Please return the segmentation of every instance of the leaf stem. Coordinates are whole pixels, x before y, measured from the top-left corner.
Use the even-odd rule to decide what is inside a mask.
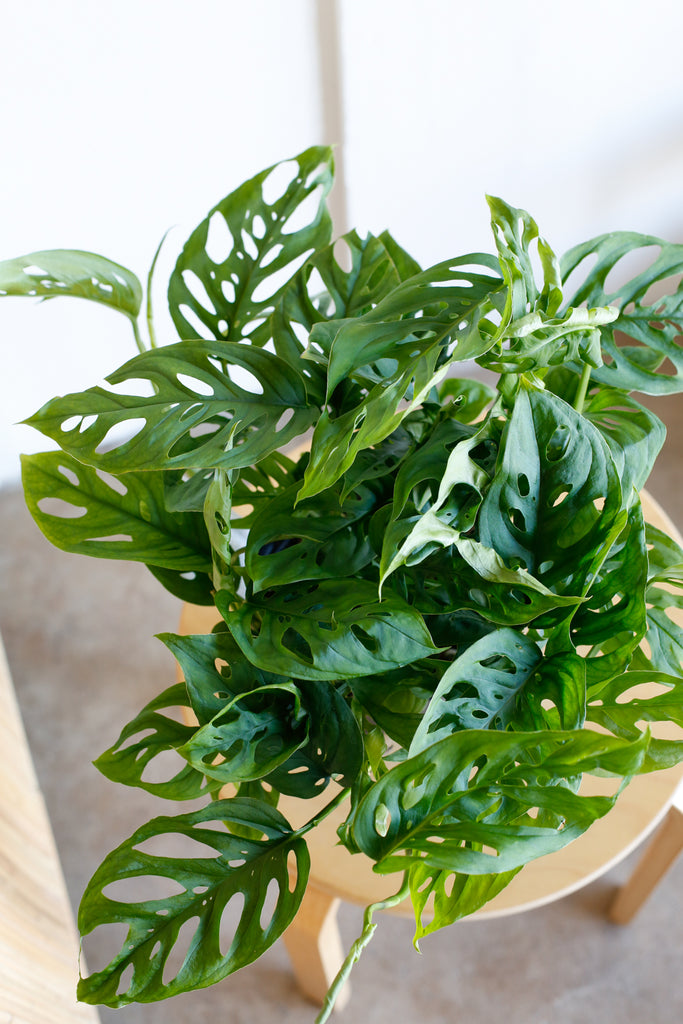
[[[348,795],[350,791],[348,787],[339,791],[339,793],[312,818],[306,823],[294,831],[293,836],[302,836],[315,827],[331,813]]]
[[[324,1024],[328,1019],[334,1007],[335,1002],[353,967],[358,961],[363,951],[371,940],[377,927],[376,923],[372,919],[375,912],[391,908],[405,899],[409,892],[408,872],[406,872],[400,889],[395,895],[369,905],[365,910],[362,930],[361,934],[352,945],[347,956],[326,995],[320,1012],[316,1019],[315,1024]]]
[[[131,323],[132,325],[136,343],[139,353],[143,353],[147,350],[142,339],[136,319],[130,316]]]
[[[577,390],[574,402],[574,409],[577,413],[582,414],[591,374],[591,367],[589,363],[584,363],[580,380]]]

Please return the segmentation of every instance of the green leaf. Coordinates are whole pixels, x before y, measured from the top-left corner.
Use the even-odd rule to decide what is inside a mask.
[[[269,686],[287,681],[282,676],[266,673],[253,666],[244,656],[222,622],[223,629],[207,635],[183,635],[164,633],[157,636],[176,658],[182,670],[191,707],[201,726],[209,723],[225,708],[226,702],[239,695],[248,693],[262,686]]]
[[[417,948],[420,939],[477,911],[502,891],[517,873],[519,869],[487,875],[474,875],[460,874],[444,869],[437,869],[421,861],[410,868],[409,878],[411,899],[415,911],[416,925],[414,944]],[[425,925],[423,917],[428,903],[433,896],[433,902],[429,909],[429,920]]]
[[[87,252],[60,249],[35,252],[10,260],[0,261],[0,295],[50,297],[67,296],[84,298],[118,310],[134,320],[138,316],[142,299],[142,290],[138,278],[130,270],[101,256]]]
[[[235,342],[246,336],[253,345],[263,345],[271,335],[267,320],[284,288],[307,257],[330,240],[331,220],[324,201],[332,185],[333,165],[332,151],[327,147],[313,147],[298,156],[268,168],[246,182],[216,205],[188,239],[170,278],[168,296],[171,316],[182,339],[203,337],[205,331],[212,338]]]
[[[301,703],[300,691],[293,683],[284,682],[261,687],[248,693],[239,694],[228,701],[212,720],[199,728],[178,751],[194,769],[221,783],[236,783],[263,778],[289,758],[308,738],[307,717]]]
[[[656,415],[632,398],[617,390],[606,388],[601,388],[588,397],[583,413],[601,432],[610,447],[621,480],[622,492],[626,500],[634,491],[639,492],[645,485],[651,470],[665,440],[666,428]]]
[[[657,528],[646,524],[646,539],[648,547],[649,576],[645,599],[647,606],[647,642],[650,648],[650,661],[654,668],[664,672],[679,674],[683,663],[683,551],[675,541]]]
[[[446,670],[427,708],[409,749],[409,757],[459,730],[473,729],[523,730],[581,728],[585,715],[585,669],[583,659],[569,654],[545,659],[539,646],[524,633],[503,627],[470,645]]]
[[[216,593],[216,604],[244,655],[257,667],[289,677],[317,680],[334,680],[384,672],[420,659],[436,651],[422,618],[417,612],[394,595],[378,603],[376,586],[364,581],[329,580],[308,582],[297,586],[276,588],[258,594],[232,612],[223,592]]]
[[[609,810],[617,797],[582,797],[563,786],[554,784],[559,778],[573,778],[587,771],[629,775],[638,771],[647,748],[648,736],[631,742],[585,730],[521,733],[466,730],[441,740],[393,768],[367,791],[353,817],[352,834],[359,848],[377,862],[376,871],[389,872],[406,868],[405,851],[420,855],[428,866],[470,874],[488,874],[513,870],[534,858],[564,847]],[[530,812],[536,807],[540,816],[550,813],[558,824],[541,826]],[[544,775],[553,784],[539,785],[537,780]],[[494,850],[493,854],[475,847],[477,843]]]
[[[307,716],[308,736],[306,743],[296,750],[287,761],[268,775],[266,781],[281,793],[303,799],[309,799],[319,794],[333,778],[343,787],[351,787],[362,768],[363,760],[363,740],[357,723],[347,702],[335,687],[325,682],[298,680],[297,684]]]
[[[140,788],[163,798],[174,800],[195,799],[206,794],[207,790],[203,773],[178,759],[178,771],[168,781],[160,782],[144,780],[143,776],[148,765],[158,754],[176,750],[194,734],[194,727],[182,724],[159,713],[168,708],[187,707],[187,692],[183,684],[176,684],[148,703],[142,711],[125,726],[115,744],[98,757],[94,764],[103,775],[112,781]]]
[[[310,860],[304,840],[296,836],[278,810],[247,799],[216,801],[200,811],[175,817],[157,817],[139,829],[106,858],[87,886],[79,909],[78,926],[84,936],[102,924],[123,923],[129,926],[123,947],[106,968],[80,980],[77,995],[81,1001],[119,1007],[134,1001],[146,1003],[211,985],[258,958],[279,937],[295,917],[307,883]],[[152,893],[157,879],[170,880],[179,885],[182,892],[164,899],[116,900],[103,891],[114,882],[148,877]],[[172,851],[174,834],[197,843],[197,856],[163,856],[145,852],[143,844],[167,837]],[[181,966],[167,979],[165,966],[185,922],[196,924]],[[265,838],[255,840],[214,830],[212,823],[257,829]],[[229,941],[221,935],[221,918],[233,904],[239,916]],[[274,909],[264,909],[269,884],[278,886],[278,897]],[[125,989],[122,974],[133,964],[133,976]],[[217,854],[211,858],[203,852],[207,845]],[[295,864],[287,864],[290,853]]]
[[[430,659],[376,676],[357,677],[349,682],[355,699],[368,712],[372,719],[389,738],[407,749],[422,718],[426,704],[437,686],[443,670],[443,663]]]
[[[536,222],[525,210],[512,207],[500,198],[486,196],[491,214],[491,225],[499,256],[501,268],[507,289],[505,308],[502,314],[501,337],[511,321],[518,320],[530,312],[541,310],[551,317],[556,313],[562,298],[560,269],[556,256],[546,241],[540,236]],[[543,274],[543,287],[538,288],[532,256],[532,243],[536,247]]]
[[[585,302],[590,305],[614,306],[620,309],[619,318],[601,331],[604,365],[592,371],[592,378],[611,387],[648,394],[668,394],[683,390],[683,350],[679,341],[683,319],[683,286],[679,285],[673,293],[666,294],[671,278],[683,272],[683,245],[666,243],[657,237],[627,232],[611,232],[574,247],[561,260],[563,278],[584,273],[584,278],[567,305],[575,306]],[[640,252],[643,269],[615,290],[606,287],[608,275],[618,274],[620,259]],[[664,296],[650,300],[650,293],[664,291]],[[583,266],[585,260],[590,268],[586,273]],[[623,344],[625,339],[635,344]]]
[[[97,387],[78,394],[52,399],[27,422],[58,442],[68,452],[81,461],[115,473],[137,470],[209,467],[227,469],[251,465],[302,433],[310,423],[314,412],[308,407],[303,381],[299,373],[270,352],[244,345],[197,341],[159,348],[135,357],[106,379],[112,386],[132,381],[152,382],[154,394],[142,397]],[[224,365],[245,369],[257,381],[257,390],[248,390],[232,381]],[[119,441],[109,436],[114,427],[134,434]]]
[[[509,564],[521,566],[547,586],[561,593],[581,595],[614,541],[623,528],[625,518],[618,476],[609,448],[597,429],[559,398],[544,390],[523,386],[518,393],[513,412],[504,434],[497,471],[481,505],[478,522],[480,540],[495,551]]]
[[[66,453],[48,452],[22,456],[22,480],[28,507],[38,526],[51,543],[63,550],[80,554],[137,561],[178,573],[208,573],[211,568],[210,544],[201,516],[194,513],[172,512],[166,508],[163,478],[160,474],[128,473],[122,478],[117,478],[82,464]]]
[[[246,548],[245,565],[255,593],[268,587],[284,585],[304,580],[339,578],[354,575],[372,560],[373,552],[367,540],[364,522],[373,511],[376,501],[374,494],[367,488],[358,485],[343,501],[338,487],[307,501],[296,503],[299,484],[281,491],[258,511],[252,522]]]

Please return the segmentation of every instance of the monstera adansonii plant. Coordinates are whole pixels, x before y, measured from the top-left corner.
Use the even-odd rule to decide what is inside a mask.
[[[346,806],[338,841],[381,873],[397,873],[396,898],[414,902],[417,939],[479,909],[531,860],[564,847],[610,810],[617,796],[581,796],[578,785],[585,772],[625,779],[671,765],[683,757],[682,740],[654,738],[648,723],[683,723],[682,632],[668,613],[682,605],[683,553],[671,537],[643,522],[640,494],[665,437],[662,422],[631,394],[662,395],[682,390],[683,246],[635,233],[611,233],[578,245],[559,260],[526,212],[489,197],[495,252],[461,255],[423,270],[388,233],[332,237],[326,201],[334,173],[330,149],[317,147],[257,175],[221,201],[189,237],[170,277],[167,302],[179,339],[157,346],[149,302],[141,324],[142,287],[132,272],[97,255],[67,250],[38,252],[0,264],[1,294],[80,297],[107,305],[131,319],[139,352],[97,387],[51,400],[28,420],[61,449],[23,458],[23,481],[29,509],[47,538],[66,551],[144,562],[160,584],[188,603],[215,606],[219,623],[209,635],[162,634],[185,678],[148,703],[95,764],[108,778],[201,808],[153,818],[109,854],[85,890],[78,919],[82,934],[115,921],[129,930],[108,966],[79,980],[80,999],[112,1006],[155,1000],[214,983],[259,957],[292,922],[308,883],[307,835],[334,807]],[[277,805],[280,794],[304,802],[326,790],[330,800],[294,829]],[[112,897],[111,882],[151,876],[149,899]],[[148,763],[171,750],[177,754],[176,773],[165,781],[145,781]],[[164,855],[164,836],[195,840],[197,857]],[[169,972],[169,955],[187,921],[192,933],[181,966]],[[343,977],[374,928],[370,916],[342,971]],[[159,877],[176,882],[177,895],[159,899],[153,892]],[[622,259],[641,254],[637,276],[619,277]],[[229,904],[235,926],[226,941],[220,923]],[[658,683],[657,696],[639,697],[641,683]],[[274,884],[278,896],[270,910],[263,901]]]

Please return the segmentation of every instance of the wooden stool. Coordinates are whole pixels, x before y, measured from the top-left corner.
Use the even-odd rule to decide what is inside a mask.
[[[633,778],[611,811],[566,848],[529,863],[502,892],[472,917],[492,918],[532,909],[566,896],[598,878],[627,856],[661,824],[630,879],[619,892],[608,914],[613,921],[627,924],[683,848],[683,789],[676,793],[683,776],[683,763],[674,767]],[[400,888],[401,874],[379,875],[372,871],[371,861],[361,855],[353,855],[338,843],[336,828],[347,817],[344,803],[306,836],[312,861],[308,886],[297,916],[283,937],[300,990],[314,1002],[321,1003],[344,958],[335,916],[341,900],[365,906],[393,895]],[[294,829],[301,826],[330,801],[335,791],[330,785],[320,797],[305,801],[282,796],[278,805]],[[180,633],[207,633],[219,619],[215,607],[184,606],[180,624]],[[646,520],[681,542],[680,536],[662,509],[648,494],[642,496]],[[605,780],[585,775],[581,788],[581,794],[605,793]],[[664,727],[652,730],[658,737],[680,737],[680,730]],[[414,915],[408,900],[389,911],[405,916]],[[341,1010],[350,996],[348,984],[337,1000],[335,1009]]]

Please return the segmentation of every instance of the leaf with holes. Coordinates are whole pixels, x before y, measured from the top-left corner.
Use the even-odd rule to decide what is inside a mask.
[[[683,319],[683,286],[678,282],[683,271],[683,245],[667,243],[656,237],[627,232],[611,232],[574,247],[561,260],[563,278],[584,273],[584,279],[568,302],[573,306],[583,303],[614,306],[620,310],[617,320],[601,330],[604,365],[592,371],[592,378],[613,388],[652,394],[669,394],[683,390],[683,349],[680,342]],[[632,259],[634,253],[641,257],[639,273],[612,291],[607,278],[619,274],[621,260],[627,256]],[[672,279],[677,283],[675,290],[670,291]],[[653,292],[661,297],[650,299]]]
[[[489,634],[474,643],[447,668],[424,714],[410,746],[409,756],[413,756],[439,740],[461,730],[471,729],[524,730],[581,728],[585,715],[585,670],[583,658],[569,656],[544,659],[540,646],[524,634],[504,627]]]
[[[630,739],[636,738],[642,734],[643,726],[652,723],[655,727],[655,736],[651,739],[643,767],[652,771],[678,764],[683,754],[683,680],[677,675],[647,669],[629,671],[593,688],[587,707],[587,719],[617,736]],[[657,735],[657,726],[663,723],[674,723],[678,728],[678,738],[673,738],[669,728],[664,736]],[[653,683],[658,692],[653,693]]]
[[[338,578],[354,575],[372,560],[373,552],[366,536],[366,522],[377,502],[373,492],[362,486],[355,488],[342,502],[339,488],[331,489],[312,501],[296,502],[299,485],[293,485],[262,506],[252,522],[246,547],[245,564],[255,593],[270,586],[279,586],[306,580]]]
[[[647,589],[645,595],[647,607],[647,642],[650,648],[650,662],[655,669],[676,674],[680,673],[683,662],[683,551],[677,543],[662,531],[648,524],[646,528],[649,568]]]
[[[497,471],[481,505],[478,522],[480,541],[496,551],[509,565],[520,566],[558,593],[581,595],[625,524],[619,479],[609,447],[598,430],[563,401],[545,390],[524,386],[520,390],[504,434]]]
[[[167,716],[159,713],[168,708],[182,708],[187,706],[187,691],[183,685],[176,684],[148,703],[142,711],[125,726],[115,744],[98,757],[94,764],[103,775],[112,781],[140,788],[158,796],[173,800],[195,799],[207,793],[203,772],[178,759],[178,771],[167,781],[146,780],[144,776],[147,767],[157,755],[176,750],[192,736],[195,727],[182,724]]]
[[[222,784],[243,782],[263,778],[292,756],[308,740],[308,717],[302,703],[298,688],[290,681],[261,687],[250,692],[240,694],[230,699],[212,719],[197,730],[178,751],[195,770]]]
[[[437,686],[443,672],[443,663],[434,658],[425,660],[378,676],[364,676],[351,680],[350,687],[357,702],[368,712],[372,719],[389,738],[407,749],[421,720],[426,706]]]
[[[101,256],[87,252],[59,249],[36,252],[10,260],[0,261],[0,295],[29,296],[48,298],[59,296],[81,297],[116,309],[134,320],[139,314],[142,298],[142,290],[138,278],[130,270]]]
[[[346,700],[334,686],[322,681],[297,680],[297,685],[308,716],[308,741],[293,753],[287,761],[268,775],[266,781],[281,793],[303,799],[315,797],[334,779],[340,786],[351,787],[363,765],[363,741],[358,725]]]
[[[50,542],[62,550],[100,557],[139,561],[179,573],[206,573],[211,571],[210,543],[201,516],[195,513],[172,512],[166,506],[162,476],[132,472],[119,479],[82,464],[68,454],[56,452],[38,454],[22,456],[22,480],[28,507],[37,524]]]
[[[638,499],[629,510],[627,525],[615,542],[591,585],[586,599],[577,609],[571,623],[571,638],[573,646],[587,651],[585,658],[588,686],[601,679],[610,678],[626,669],[636,648],[645,635],[647,628],[647,614],[645,592],[648,570],[648,556],[646,548],[646,535],[641,505]]]
[[[183,674],[191,708],[200,725],[209,724],[225,707],[227,702],[240,695],[248,693],[260,687],[277,685],[287,680],[282,676],[264,672],[254,666],[246,659],[223,623],[223,628],[207,635],[181,635],[169,633],[159,634],[159,638],[176,658]]]
[[[303,354],[308,363],[319,363],[326,367],[329,357],[329,346],[307,338],[315,325],[360,315],[372,308],[401,282],[393,261],[382,241],[369,233],[364,239],[352,230],[330,245],[313,254],[287,287],[273,316],[273,339],[276,351],[292,364]],[[324,401],[324,384],[319,398]]]
[[[328,580],[272,589],[255,595],[236,610],[231,610],[223,592],[216,593],[216,605],[245,656],[257,667],[289,677],[329,681],[383,672],[411,663],[436,652],[422,617],[401,599],[393,595],[379,603],[375,585],[364,581]]]
[[[643,488],[664,442],[666,433],[664,425],[651,411],[623,392],[608,388],[599,388],[589,396],[584,409],[585,416],[599,429],[609,446],[619,473],[624,499]]]
[[[449,870],[434,868],[421,861],[411,867],[409,874],[410,894],[415,913],[416,927],[414,943],[417,950],[420,939],[457,921],[476,912],[506,887],[519,870],[483,875],[458,874]],[[423,921],[427,910],[428,922]],[[432,901],[428,909],[427,904]]]
[[[168,295],[171,316],[181,338],[212,338],[236,342],[245,337],[254,345],[264,344],[271,336],[267,322],[283,289],[308,257],[330,241],[331,221],[325,201],[332,184],[333,163],[332,152],[328,147],[313,147],[298,156],[268,168],[246,182],[215,206],[188,239],[170,277]]]
[[[589,772],[631,775],[640,770],[649,741],[647,734],[632,742],[585,730],[521,733],[467,730],[445,738],[399,764],[371,786],[359,804],[351,824],[352,835],[360,850],[377,862],[375,870],[388,873],[406,868],[405,851],[420,856],[426,865],[467,874],[486,874],[513,870],[538,857],[564,847],[610,809],[617,796],[583,797],[555,782]],[[537,807],[539,820],[546,811],[555,819],[556,825],[539,825],[531,812]],[[552,783],[541,786],[537,780],[543,776]]]
[[[81,1001],[119,1007],[134,1001],[145,1003],[211,985],[258,958],[284,932],[296,914],[307,883],[310,860],[304,839],[298,838],[278,810],[252,800],[239,798],[214,802],[200,811],[175,817],[158,817],[140,828],[106,858],[87,886],[79,910],[78,925],[84,936],[103,924],[122,923],[129,926],[126,941],[107,967],[79,980],[78,997]],[[110,884],[143,877],[175,882],[182,890],[176,895],[160,899],[120,901],[104,893]],[[184,925],[191,921],[192,936],[179,966],[168,962]],[[255,829],[264,837],[257,841],[214,829],[214,825],[229,827],[234,824]],[[173,836],[197,843],[195,856],[173,856]],[[143,844],[152,842],[156,849],[159,840],[165,840],[170,853],[163,855],[145,852]],[[264,905],[269,886],[278,886],[275,908]],[[222,917],[231,924],[229,939],[221,933]],[[235,924],[231,921],[233,900],[238,917]],[[206,856],[205,847],[210,847],[214,856]]]
[[[153,383],[154,395],[141,397],[96,387],[83,393],[52,399],[27,422],[57,442],[78,460],[115,473],[142,470],[209,467],[227,469],[251,465],[302,433],[310,424],[314,411],[308,407],[303,380],[297,371],[268,351],[241,345],[194,341],[141,353],[107,378],[111,386],[139,380]],[[228,363],[234,372],[244,371],[255,390],[250,390],[233,381],[226,367]],[[116,429],[125,436],[117,441],[110,436]]]

